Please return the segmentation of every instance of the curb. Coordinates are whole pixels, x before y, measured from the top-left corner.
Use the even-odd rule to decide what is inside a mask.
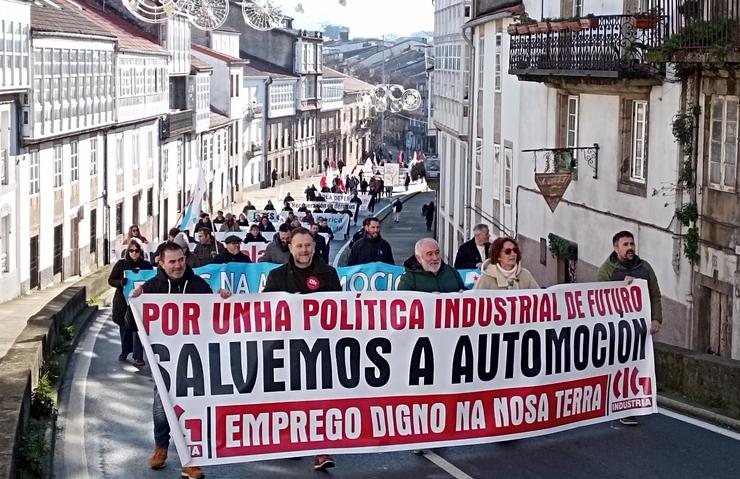
[[[339,261],[343,256],[351,241],[351,237],[345,243],[339,251],[338,251],[332,264],[335,269],[339,266]],[[390,209],[392,206],[392,202],[384,207],[375,215],[382,223],[390,214]],[[419,194],[424,192],[420,191],[415,191],[404,195],[401,198],[401,202],[404,203]],[[392,199],[393,197],[389,198]]]
[[[729,417],[707,409],[673,399],[659,394],[658,396],[658,405],[677,412],[700,419],[724,427],[731,429],[735,431],[740,431],[740,420]]]

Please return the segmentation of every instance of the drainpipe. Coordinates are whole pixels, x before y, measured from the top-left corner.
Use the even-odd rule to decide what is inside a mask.
[[[265,82],[263,105],[263,130],[262,134],[263,138],[262,150],[263,164],[263,177],[260,181],[262,187],[265,188],[269,187],[271,179],[270,176],[271,172],[268,166],[268,137],[269,115],[270,108],[269,99],[269,87],[273,82],[272,78],[268,77]]]
[[[476,55],[476,51],[473,39],[473,27],[462,26],[462,37],[468,45],[470,49],[469,61],[470,69],[468,81],[468,113],[467,152],[467,160],[468,172],[464,175],[465,181],[465,190],[469,195],[472,190],[472,172],[473,156],[475,152],[474,143],[471,141],[473,128],[473,104],[472,99],[475,91],[474,88],[474,68]],[[470,215],[465,213],[464,222],[464,228],[467,238],[470,224]],[[471,14],[475,13],[478,0],[471,1]],[[468,204],[471,204],[472,197],[468,197]],[[470,30],[470,38],[465,34]]]
[[[103,170],[103,189],[102,193],[103,205],[103,249],[104,251],[103,264],[110,264],[110,209],[108,201],[108,135],[109,131],[105,131],[103,135],[103,160],[102,164]]]

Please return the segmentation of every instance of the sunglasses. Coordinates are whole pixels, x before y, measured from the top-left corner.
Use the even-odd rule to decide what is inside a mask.
[[[132,249],[128,250],[129,252],[130,253],[139,253],[140,255],[141,251],[142,250],[137,249]]]
[[[520,252],[519,248],[517,247],[513,247],[515,248],[506,248],[501,251],[506,255],[508,255],[512,254],[512,252],[518,255]]]

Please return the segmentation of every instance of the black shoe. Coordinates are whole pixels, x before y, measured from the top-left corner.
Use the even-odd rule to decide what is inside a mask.
[[[637,418],[633,416],[629,416],[620,419],[620,423],[624,425],[632,426],[636,426],[640,424]]]

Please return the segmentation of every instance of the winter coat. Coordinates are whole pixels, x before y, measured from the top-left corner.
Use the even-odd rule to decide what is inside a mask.
[[[270,242],[260,233],[257,237],[255,237],[251,234],[247,234],[244,240],[244,243],[250,243],[257,242],[262,243],[266,243]]]
[[[230,226],[228,222],[224,222],[221,226],[219,230],[221,232],[241,232],[241,230],[239,225],[235,220]]]
[[[475,269],[477,264],[482,263],[486,258],[487,260],[490,252],[490,244],[488,242],[484,244],[485,257],[481,257],[480,252],[475,242],[475,239],[471,239],[460,246],[457,253],[454,264],[454,268],[459,270],[464,269]]]
[[[515,273],[508,280],[499,269],[496,263],[494,263],[488,258],[481,267],[482,272],[473,289],[485,289],[489,290],[502,289],[536,289],[540,287],[529,271],[521,266],[521,263],[517,264]]]
[[[274,292],[281,292],[307,294],[321,292],[342,291],[341,285],[336,270],[325,262],[320,256],[314,255],[311,265],[306,269],[297,268],[291,255],[286,263],[270,272],[266,281],[263,293]]]
[[[329,263],[329,246],[325,238],[321,234],[317,234],[314,238],[315,242],[315,253],[323,258],[325,262]]]
[[[246,255],[240,251],[236,255],[232,255],[229,251],[225,251],[216,256],[213,262],[215,264],[241,263],[252,263],[251,259]]]
[[[205,266],[212,263],[217,255],[225,251],[225,247],[212,237],[208,244],[197,243],[193,252],[197,260],[198,267]]]
[[[157,273],[155,277],[147,281],[142,285],[142,289],[145,294],[212,294],[213,292],[209,284],[199,276],[195,274],[192,268],[187,267],[183,275],[179,280],[170,279],[161,267],[157,269]],[[126,320],[129,327],[133,332],[138,330],[132,314],[129,312],[126,316]]]
[[[351,249],[348,261],[348,266],[352,266],[377,262],[381,262],[393,265],[395,264],[392,251],[390,244],[379,236],[374,239],[370,239],[366,236],[354,244]]]
[[[123,289],[127,281],[124,275],[124,271],[129,270],[152,270],[153,268],[150,262],[143,259],[133,260],[127,251],[124,258],[118,261],[112,269],[108,279],[108,284],[116,289],[113,300],[112,307],[112,319],[115,324],[120,325],[124,324],[126,312],[128,307],[123,293]]]
[[[597,276],[597,281],[622,281],[628,276],[634,278],[647,280],[648,284],[648,289],[651,305],[652,320],[662,323],[663,318],[662,313],[661,293],[656,274],[648,262],[635,255],[633,262],[626,262],[619,259],[615,251],[613,252],[602,265],[598,271]]]
[[[397,200],[392,204],[393,212],[401,212],[403,209],[403,203],[399,200]]]
[[[274,232],[276,231],[274,225],[270,222],[268,220],[267,225],[266,225],[261,222],[257,225],[260,231],[269,232]]]
[[[397,290],[402,291],[412,291],[433,293],[434,292],[446,293],[457,292],[465,289],[464,283],[458,272],[454,268],[443,262],[437,274],[423,270],[422,266],[418,261],[415,256],[411,256],[404,263],[405,270],[400,279]]]
[[[276,234],[272,242],[269,243],[265,250],[264,255],[260,258],[259,262],[279,264],[284,264],[288,262],[290,255],[287,243],[284,247],[278,235],[280,234]]]

